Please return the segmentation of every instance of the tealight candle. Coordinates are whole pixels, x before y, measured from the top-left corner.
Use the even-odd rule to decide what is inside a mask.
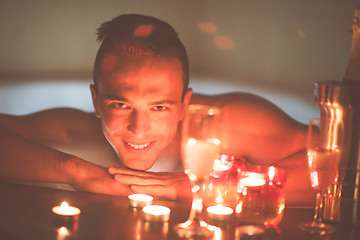
[[[140,208],[151,204],[153,200],[153,197],[149,195],[141,194],[132,194],[128,196],[128,197],[130,201],[130,206],[137,208]]]
[[[207,208],[207,212],[208,216],[209,219],[221,221],[228,220],[234,212],[232,208],[221,205],[217,205],[215,206],[211,206]]]
[[[53,212],[58,215],[63,216],[76,216],[80,214],[81,212],[79,208],[71,206],[70,207],[66,201],[62,202],[60,206],[54,206],[52,209]]]
[[[54,222],[55,226],[60,227],[67,227],[73,231],[76,231],[78,227],[78,222],[79,216],[81,212],[79,208],[71,206],[66,202],[62,202],[60,206],[55,206],[51,209],[54,214]]]
[[[245,223],[260,224],[264,225],[267,227],[276,225],[281,221],[285,204],[286,171],[283,169],[271,166],[249,165],[240,173],[239,184],[238,183],[239,200],[236,209],[237,216],[241,222]]]
[[[213,170],[223,172],[229,170],[231,167],[228,165],[222,162],[221,160],[217,159],[215,160],[214,161]]]
[[[162,222],[170,220],[169,219],[170,213],[170,209],[167,207],[159,205],[148,205],[143,208],[144,216],[145,220],[150,221],[158,222],[162,221]]]
[[[266,181],[263,177],[259,177],[259,174],[253,173],[251,173],[249,177],[242,178],[240,181],[240,183],[242,186],[251,187],[258,187],[263,185],[267,182]]]

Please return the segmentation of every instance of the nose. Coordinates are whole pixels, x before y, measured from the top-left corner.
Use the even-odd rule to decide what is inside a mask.
[[[131,132],[135,135],[141,135],[147,132],[151,129],[150,118],[149,113],[145,111],[143,111],[133,110],[130,116],[129,122],[128,125],[128,130]]]

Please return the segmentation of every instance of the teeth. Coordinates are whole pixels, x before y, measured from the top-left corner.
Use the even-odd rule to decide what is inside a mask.
[[[149,146],[151,144],[149,143],[144,144],[140,145],[137,145],[129,143],[127,143],[128,145],[135,149],[143,149]]]

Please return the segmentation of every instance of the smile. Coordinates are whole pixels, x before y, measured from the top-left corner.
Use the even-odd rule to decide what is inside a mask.
[[[151,144],[149,143],[139,145],[128,143],[127,143],[129,146],[135,149],[143,149],[149,146]]]

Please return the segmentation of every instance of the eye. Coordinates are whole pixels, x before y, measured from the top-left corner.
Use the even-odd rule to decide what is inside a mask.
[[[169,109],[165,106],[155,106],[152,108],[156,111],[163,111]]]
[[[128,109],[129,107],[128,105],[122,102],[114,102],[110,105],[114,108],[119,109]]]

